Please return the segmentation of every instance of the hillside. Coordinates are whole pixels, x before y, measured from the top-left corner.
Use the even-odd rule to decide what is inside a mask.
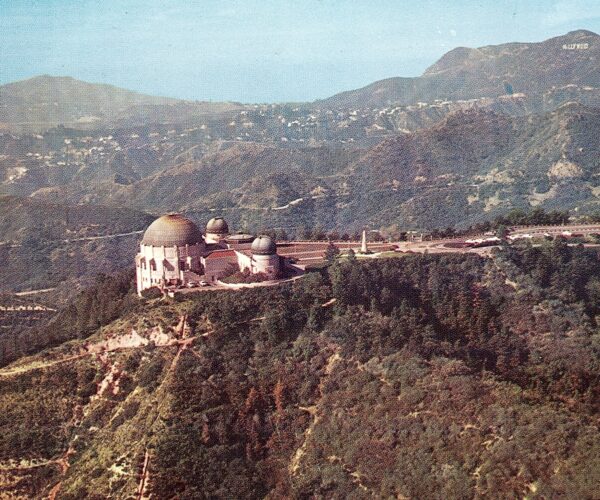
[[[0,258],[3,264],[0,268],[0,291],[9,291],[50,288],[60,285],[66,295],[73,294],[76,284],[86,283],[99,272],[113,272],[130,266],[141,232],[155,217],[134,210],[90,205],[70,205],[42,202],[28,198],[0,196],[0,232],[4,240],[0,243]]]
[[[348,145],[333,145],[281,147],[252,143],[224,144],[199,158],[183,162],[123,186],[108,180],[92,183],[76,182],[35,191],[32,195],[41,200],[61,199],[71,203],[90,202],[132,207],[155,213],[176,210],[185,211],[202,221],[215,211],[222,213],[236,226],[245,225],[250,229],[282,227],[292,234],[303,226],[317,226],[345,231],[358,229],[367,224],[374,228],[394,224],[405,229],[428,229],[468,225],[492,218],[516,207],[524,208],[539,207],[550,210],[577,210],[583,213],[597,210],[599,150],[596,138],[600,130],[600,109],[569,102],[554,111],[538,115],[513,117],[477,109],[451,114],[436,125],[419,131],[382,138],[376,146],[365,148]]]
[[[513,43],[476,48],[458,47],[449,52],[426,70],[422,76],[413,78],[391,78],[373,83],[363,88],[340,93],[316,103],[320,106],[361,108],[366,107],[384,107],[391,104],[412,105],[422,102],[432,102],[437,99],[453,101],[495,97],[514,93],[523,94],[533,99],[538,112],[545,92],[569,85],[575,86],[583,93],[590,87],[597,90],[600,86],[600,71],[598,65],[600,54],[600,37],[596,34],[582,29],[538,43]]]
[[[0,485],[5,496],[40,499],[53,492],[61,498],[150,496],[191,498],[342,497],[478,498],[488,496],[542,498],[593,498],[600,487],[598,405],[597,301],[599,268],[596,253],[558,241],[540,248],[511,248],[488,261],[475,256],[417,256],[368,262],[340,261],[322,275],[313,275],[286,287],[188,296],[185,300],[141,302],[131,296],[124,278],[102,280],[33,337],[22,336],[0,343],[0,354],[8,344],[31,354],[0,370]]]
[[[26,80],[7,84],[0,86],[0,127],[12,130],[42,131],[57,125],[62,125],[80,128],[96,128],[119,124],[151,123],[172,121],[174,116],[178,116],[179,121],[183,112],[191,116],[226,111],[240,106],[223,103],[211,103],[189,102],[171,98],[150,96],[105,84],[88,83],[69,77],[58,77],[43,75]]]
[[[574,209],[592,211],[597,209],[598,151],[594,136],[600,128],[600,111],[572,104],[542,116],[515,118],[480,111],[456,114],[430,129],[386,140],[366,153],[353,167],[354,179],[362,179],[356,189],[378,193],[378,198],[371,197],[361,204],[374,215],[383,209],[391,221],[394,216],[408,225],[431,227],[476,222],[515,207],[540,206],[547,209]]]
[[[359,152],[356,148],[328,146],[297,148],[281,148],[250,143],[246,144],[235,144],[208,155],[197,162],[192,162],[167,170],[124,188],[116,198],[117,203],[127,199],[134,206],[159,208],[163,211],[177,209],[187,210],[205,206],[208,200],[213,200],[217,197],[222,206],[240,206],[249,208],[278,207],[302,196],[318,187],[320,180],[342,171],[357,157]]]
[[[55,77],[45,75],[0,86],[0,112],[3,122],[23,125],[70,124],[78,123],[85,124],[95,124],[103,122],[133,106],[167,104],[177,102],[173,99],[148,96],[105,84],[94,84],[80,81],[70,77]]]
[[[0,233],[3,237],[2,243],[7,242],[18,243],[33,239],[56,241],[94,237],[137,231],[144,229],[155,218],[147,214],[124,208],[120,209],[89,205],[70,205],[43,202],[29,198],[22,198],[11,196],[0,196]]]

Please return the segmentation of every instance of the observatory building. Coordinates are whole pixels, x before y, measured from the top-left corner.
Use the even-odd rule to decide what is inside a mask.
[[[202,273],[202,267],[201,259],[206,253],[206,245],[202,234],[198,227],[191,221],[177,214],[169,214],[161,217],[153,222],[145,232],[136,259],[137,289],[139,294],[144,289],[156,286],[160,287],[172,282],[185,281],[186,271],[193,273]]]
[[[203,281],[214,282],[233,271],[247,271],[253,274],[261,273],[272,279],[278,276],[283,266],[282,259],[277,253],[277,244],[268,236],[260,236],[256,238],[247,234],[230,235],[228,225],[223,218],[214,218],[209,221],[204,236],[195,223],[179,214],[169,214],[158,218],[146,230],[140,245],[140,250],[135,259],[138,295],[147,288],[157,287],[161,289],[171,286],[194,286]]]

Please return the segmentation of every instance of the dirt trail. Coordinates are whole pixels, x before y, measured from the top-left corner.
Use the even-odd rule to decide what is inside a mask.
[[[145,498],[150,498],[146,495],[147,491],[149,482],[149,466],[151,458],[149,450],[146,448],[141,476],[136,495],[137,500],[142,500]]]
[[[0,377],[7,377],[54,366],[65,363],[78,360],[90,356],[97,356],[112,352],[142,347],[153,341],[157,347],[169,347],[179,345],[187,346],[194,341],[195,337],[190,337],[179,339],[173,337],[159,330],[150,332],[150,339],[140,336],[134,329],[130,333],[107,339],[85,346],[86,351],[79,354],[56,360],[0,369]],[[183,335],[188,331],[187,318],[177,325],[177,333]],[[204,336],[213,332],[208,332]]]
[[[60,465],[62,459],[52,459],[50,460],[32,461],[27,465],[22,465],[22,462],[15,464],[9,462],[8,464],[0,464],[0,471],[25,471],[38,468],[45,467],[53,465]]]
[[[362,483],[362,478],[361,474],[357,471],[353,471],[350,467],[343,462],[340,457],[335,456],[331,456],[327,457],[328,461],[332,463],[339,463],[341,467],[346,473],[352,477],[352,482],[358,486],[362,491],[370,493],[371,496],[375,497],[377,496],[374,491],[371,490],[366,486]]]
[[[150,471],[151,455],[148,446],[148,442],[146,442],[143,466],[141,475],[136,492],[136,500],[146,500],[151,498],[150,486],[151,475]],[[163,391],[171,377],[177,365],[183,351],[187,349],[197,337],[191,337],[180,342],[178,350],[171,363],[165,375],[161,384],[154,394],[159,394]],[[168,398],[164,397],[156,398],[157,403],[154,417],[149,427],[151,430],[159,419],[162,409],[168,402]]]
[[[82,354],[76,355],[61,359],[33,365],[28,365],[17,367],[11,368],[7,370],[0,370],[0,377],[6,377],[28,372],[57,365],[62,364],[81,359],[90,355],[92,353],[84,353]]]
[[[319,421],[320,417],[318,410],[319,403],[322,397],[322,391],[324,384],[326,378],[330,376],[338,362],[342,360],[342,359],[337,349],[328,359],[325,367],[324,374],[319,383],[318,391],[319,393],[319,398],[314,405],[307,407],[299,407],[299,409],[305,411],[311,415],[312,419],[310,424],[304,432],[304,438],[302,444],[297,448],[292,457],[288,469],[291,475],[297,474],[306,451],[308,440]]]
[[[50,292],[56,290],[56,288],[46,288],[44,289],[39,289],[27,291],[20,292],[16,292],[14,295],[18,297],[32,295]]]
[[[75,454],[75,451],[71,444],[65,452],[61,458],[55,461],[60,465],[61,471],[61,475],[64,476],[70,467],[69,458],[72,454]],[[48,496],[48,500],[56,500],[57,495],[62,485],[62,481],[59,481],[50,491]]]
[[[190,348],[191,353],[193,351],[190,347],[197,337],[193,336],[187,337],[187,335],[191,335],[192,331],[188,323],[186,314],[180,318],[179,324],[175,327],[175,333],[184,338],[168,345],[179,345],[178,349],[160,385],[154,394],[159,394],[163,392],[174,371],[176,368],[182,352]],[[151,474],[150,471],[151,455],[146,441],[143,466],[141,475],[136,492],[136,500],[145,500],[151,498],[150,487]],[[154,418],[149,428],[152,429],[161,413],[162,408],[168,403],[168,398],[164,397],[156,398],[157,403]]]

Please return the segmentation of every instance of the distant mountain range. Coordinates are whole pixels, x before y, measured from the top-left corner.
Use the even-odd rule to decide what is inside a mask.
[[[76,128],[98,128],[136,122],[140,123],[168,121],[170,117],[177,117],[177,120],[241,108],[236,104],[187,101],[164,97],[149,96],[109,85],[88,83],[69,77],[56,77],[45,75],[0,86],[0,127],[15,130],[42,130],[55,125],[63,125]]]
[[[447,53],[420,77],[410,78],[397,77],[375,82],[363,88],[340,93],[323,100],[291,106],[299,109],[300,119],[323,109],[352,109],[369,110],[395,107],[379,120],[375,117],[365,124],[376,132],[389,126],[411,130],[425,126],[453,111],[477,106],[515,114],[549,111],[569,100],[577,100],[589,105],[600,105],[600,36],[589,31],[579,30],[539,43],[513,43],[476,48],[459,47]],[[61,124],[71,127],[93,129],[138,126],[153,123],[193,123],[224,114],[223,119],[256,109],[256,107],[237,103],[200,102],[149,96],[107,85],[86,83],[67,77],[54,77],[46,75],[0,86],[0,128],[16,131],[39,131]]]
[[[290,227],[303,223],[310,227],[320,224],[329,228],[357,228],[366,223],[373,227],[399,223],[405,228],[436,228],[474,223],[518,207],[540,206],[549,209],[597,210],[600,191],[600,110],[576,104],[568,104],[542,116],[512,117],[485,111],[469,111],[451,115],[434,127],[385,139],[376,146],[365,150],[327,146],[316,148],[283,150],[265,146],[241,145],[209,155],[201,161],[155,174],[129,186],[124,186],[116,196],[120,203],[130,203],[139,209],[151,210],[158,202],[162,210],[195,210],[221,206],[246,220],[252,213],[256,224]],[[266,212],[259,207],[272,207]]]

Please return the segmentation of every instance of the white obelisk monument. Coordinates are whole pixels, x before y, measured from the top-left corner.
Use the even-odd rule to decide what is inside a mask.
[[[361,246],[360,253],[363,254],[367,254],[368,252],[367,242],[366,235],[366,230],[363,230],[362,235]]]

